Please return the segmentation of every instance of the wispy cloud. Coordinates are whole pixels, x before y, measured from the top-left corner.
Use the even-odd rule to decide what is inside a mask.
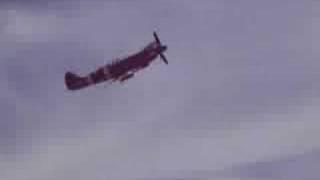
[[[254,162],[236,166],[225,170],[219,173],[225,174],[221,176],[230,177],[243,178],[266,179],[278,180],[287,179],[317,179],[320,175],[317,168],[320,164],[319,163],[320,156],[318,150],[314,150],[307,153],[299,154],[279,159],[270,160]]]

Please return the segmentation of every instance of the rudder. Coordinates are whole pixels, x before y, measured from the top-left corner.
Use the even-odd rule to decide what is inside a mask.
[[[69,90],[73,90],[77,89],[77,84],[79,84],[79,80],[80,82],[82,78],[76,74],[75,74],[71,72],[66,72],[65,77],[65,82],[66,86]]]

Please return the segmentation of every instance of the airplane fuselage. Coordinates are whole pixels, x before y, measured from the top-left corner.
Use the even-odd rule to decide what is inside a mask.
[[[116,60],[115,62],[106,65],[89,74],[86,78],[88,82],[88,83],[93,84],[92,83],[96,84],[110,79],[114,81],[116,80],[120,80],[121,81],[126,80],[127,77],[131,78],[135,72],[136,72],[150,65],[150,63],[158,57],[158,55],[166,50],[166,46],[161,46],[155,42],[152,42],[142,50],[141,51],[126,58],[122,60]]]
[[[117,59],[111,63],[103,66],[85,76],[79,76],[71,72],[67,72],[65,75],[65,81],[66,85],[69,90],[76,90],[81,89],[88,86],[110,80],[113,81],[118,81],[122,82],[134,76],[134,73],[150,65],[150,63],[156,59],[160,55],[161,59],[167,64],[169,64],[163,54],[167,50],[167,46],[162,45],[158,37],[154,31],[155,41],[152,42],[145,47],[145,48],[138,52],[123,59]]]

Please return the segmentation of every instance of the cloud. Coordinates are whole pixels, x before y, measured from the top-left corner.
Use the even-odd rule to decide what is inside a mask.
[[[222,171],[223,176],[226,177],[244,178],[248,179],[252,178],[257,179],[288,180],[302,179],[317,179],[320,175],[316,168],[320,166],[319,165],[320,154],[317,150],[313,150],[313,151],[301,154],[299,154],[279,159],[264,161],[257,161],[259,162],[245,164],[226,169]]]
[[[53,10],[59,10],[72,7],[73,6],[80,2],[80,0],[69,0],[65,1],[59,0],[56,1],[44,0],[43,1],[39,0],[21,1],[19,0],[4,0],[0,2],[1,8],[2,9],[18,9],[29,10],[44,11],[52,9]]]
[[[135,2],[121,1],[89,1],[67,5],[61,1],[54,1],[55,6],[47,6],[48,1],[33,1],[29,3],[14,1],[2,1],[3,20],[1,35],[6,40],[0,42],[0,62],[1,98],[0,111],[7,116],[1,119],[2,146],[4,150],[0,157],[6,159],[0,166],[7,170],[6,179],[11,180],[38,179],[133,179],[143,177],[155,177],[160,174],[198,169],[214,169],[306,151],[318,147],[318,103],[319,95],[318,64],[309,54],[310,44],[304,30],[310,18],[309,3],[294,0],[291,4],[269,1],[261,4],[254,2],[229,3],[224,1],[205,1],[199,4],[191,0],[183,3],[170,1]],[[169,46],[167,55],[171,66],[165,66],[158,61],[126,84],[103,84],[74,93],[65,90],[62,77],[67,70],[85,74],[117,57],[122,57],[134,52],[151,40],[153,29],[158,29],[161,40]],[[5,152],[12,152],[9,158]]]
[[[56,27],[58,23],[56,18],[54,15],[40,16],[36,16],[32,14],[26,12],[14,10],[8,10],[7,13],[7,19],[8,23],[5,26],[3,30],[5,35],[6,36],[14,41],[23,41],[21,42],[30,41],[34,42],[41,41],[48,41],[53,35],[57,31]]]

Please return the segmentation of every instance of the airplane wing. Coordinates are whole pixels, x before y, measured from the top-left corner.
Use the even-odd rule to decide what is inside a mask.
[[[134,73],[130,73],[128,74],[127,74],[119,79],[121,81],[119,82],[123,82],[133,77],[134,75]]]

